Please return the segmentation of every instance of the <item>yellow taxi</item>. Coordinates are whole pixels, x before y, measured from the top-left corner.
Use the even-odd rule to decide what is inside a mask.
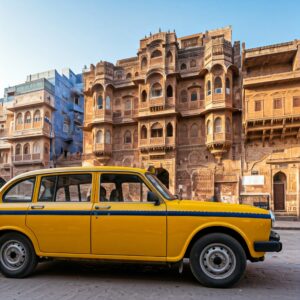
[[[153,173],[141,169],[120,167],[80,167],[42,170],[25,173],[16,177],[4,185],[0,191],[0,271],[7,277],[22,278],[33,272],[38,262],[48,258],[113,260],[139,262],[151,262],[182,265],[183,258],[188,258],[193,275],[203,285],[214,287],[228,287],[239,281],[244,274],[247,259],[254,262],[263,260],[266,251],[281,251],[282,245],[277,234],[271,230],[273,217],[271,212],[251,206],[184,200],[180,200],[169,192]]]

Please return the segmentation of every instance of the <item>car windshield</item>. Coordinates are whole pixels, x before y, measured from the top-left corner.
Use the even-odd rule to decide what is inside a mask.
[[[173,200],[177,199],[166,187],[156,176],[150,173],[146,173],[146,176],[147,178],[154,186],[160,193],[162,196],[168,200]]]

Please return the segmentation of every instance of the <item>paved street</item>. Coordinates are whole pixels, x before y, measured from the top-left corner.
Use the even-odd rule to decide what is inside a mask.
[[[164,267],[159,267],[106,264],[79,262],[49,262],[40,265],[34,275],[29,278],[18,280],[5,278],[0,274],[0,299],[41,299],[45,300],[52,299],[81,299],[171,299],[226,299],[299,299],[300,289],[300,231],[285,230],[280,232],[284,246],[284,252],[267,255],[265,263],[248,264],[245,278],[234,288],[225,290],[204,288],[195,281],[190,273],[188,264],[186,264],[182,275],[178,274],[177,270]]]

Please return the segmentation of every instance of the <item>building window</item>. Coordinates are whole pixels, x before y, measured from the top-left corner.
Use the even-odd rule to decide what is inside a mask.
[[[173,89],[171,85],[168,85],[167,90],[167,97],[173,97]]]
[[[100,131],[97,131],[96,136],[96,144],[103,144],[103,134],[102,130],[98,130]]]
[[[214,93],[217,94],[221,94],[222,92],[222,81],[220,77],[219,76],[215,78],[214,83]]]
[[[163,135],[163,129],[160,123],[157,122],[153,124],[151,128],[151,137],[153,138],[158,137],[162,137]]]
[[[282,99],[280,98],[275,98],[273,101],[273,108],[276,109],[281,109],[282,107]]]
[[[211,82],[212,81],[208,80],[207,85],[207,95],[211,95]]]
[[[147,139],[147,129],[145,125],[143,125],[141,129],[141,139]]]
[[[97,108],[99,109],[103,109],[103,99],[102,95],[99,95],[97,99]]]
[[[24,120],[25,124],[30,124],[31,122],[31,114],[29,111],[25,113],[25,122]]]
[[[20,112],[17,116],[17,124],[19,125],[23,124],[22,114]]]
[[[221,118],[219,117],[215,119],[214,124],[214,133],[221,133],[222,131],[222,129]]]
[[[229,95],[231,90],[230,89],[230,79],[228,78],[226,78],[226,94],[228,94]]]
[[[168,51],[167,55],[167,59],[168,63],[172,63],[173,59],[173,56],[171,51]]]
[[[197,92],[195,91],[194,90],[191,94],[191,101],[195,101],[199,100],[197,99],[198,97],[197,96]]]
[[[21,155],[21,144],[17,144],[16,147],[15,151],[15,155]]]
[[[23,150],[23,154],[26,155],[30,154],[30,147],[29,143],[26,143],[24,146]]]
[[[297,97],[293,97],[293,107],[300,107],[300,97],[299,96]]]
[[[180,94],[180,101],[183,103],[187,102],[188,98],[187,97],[187,91],[186,90],[182,90]]]
[[[105,143],[107,144],[111,144],[111,133],[108,129],[105,134]]]
[[[109,110],[111,109],[111,101],[109,96],[107,96],[106,99],[106,109]]]
[[[180,67],[181,70],[186,70],[187,68],[186,64],[184,63],[182,63]]]
[[[190,66],[191,68],[196,67],[196,60],[192,59],[190,62]]]
[[[74,101],[75,105],[79,105],[79,97],[77,96],[75,96]]]
[[[207,135],[208,135],[212,134],[212,129],[211,122],[209,119],[207,122],[206,129]]]
[[[131,144],[132,142],[132,136],[130,131],[128,130],[127,130],[124,135],[124,143],[127,144]]]
[[[41,120],[41,114],[39,110],[37,110],[36,112],[35,110],[34,116],[34,120],[32,121],[36,122],[40,122]]]
[[[199,136],[199,128],[197,124],[193,124],[191,127],[190,137],[191,136],[193,138],[198,138]]]
[[[132,76],[132,74],[131,73],[127,73],[126,78],[127,80],[131,80]]]
[[[141,69],[143,70],[147,68],[147,58],[145,57],[144,56],[141,62]]]
[[[162,56],[162,52],[159,50],[154,50],[151,55],[151,58],[154,58]]]
[[[156,83],[152,85],[151,90],[151,98],[161,97],[162,95],[162,88],[160,84],[161,83]]]
[[[33,153],[36,154],[40,154],[41,151],[40,144],[39,142],[35,142],[33,146]]]
[[[168,123],[166,129],[167,137],[172,137],[173,135],[173,127],[171,123]]]
[[[130,111],[131,109],[131,99],[126,99],[125,102],[125,111]]]
[[[141,100],[142,102],[146,102],[147,100],[147,93],[144,89],[141,95]]]
[[[69,118],[65,117],[64,119],[63,130],[64,133],[69,133],[70,129],[70,122]]]
[[[255,103],[255,111],[261,111],[262,109],[262,101],[260,100],[256,100]]]

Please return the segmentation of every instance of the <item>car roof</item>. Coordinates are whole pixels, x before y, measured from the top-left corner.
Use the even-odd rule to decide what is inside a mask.
[[[139,168],[135,168],[118,166],[96,166],[88,167],[84,166],[86,167],[70,167],[58,168],[42,169],[26,172],[16,176],[12,179],[19,179],[24,177],[41,175],[46,174],[52,174],[68,172],[90,172],[119,171],[136,172],[141,173],[143,174],[147,172],[147,170]]]

